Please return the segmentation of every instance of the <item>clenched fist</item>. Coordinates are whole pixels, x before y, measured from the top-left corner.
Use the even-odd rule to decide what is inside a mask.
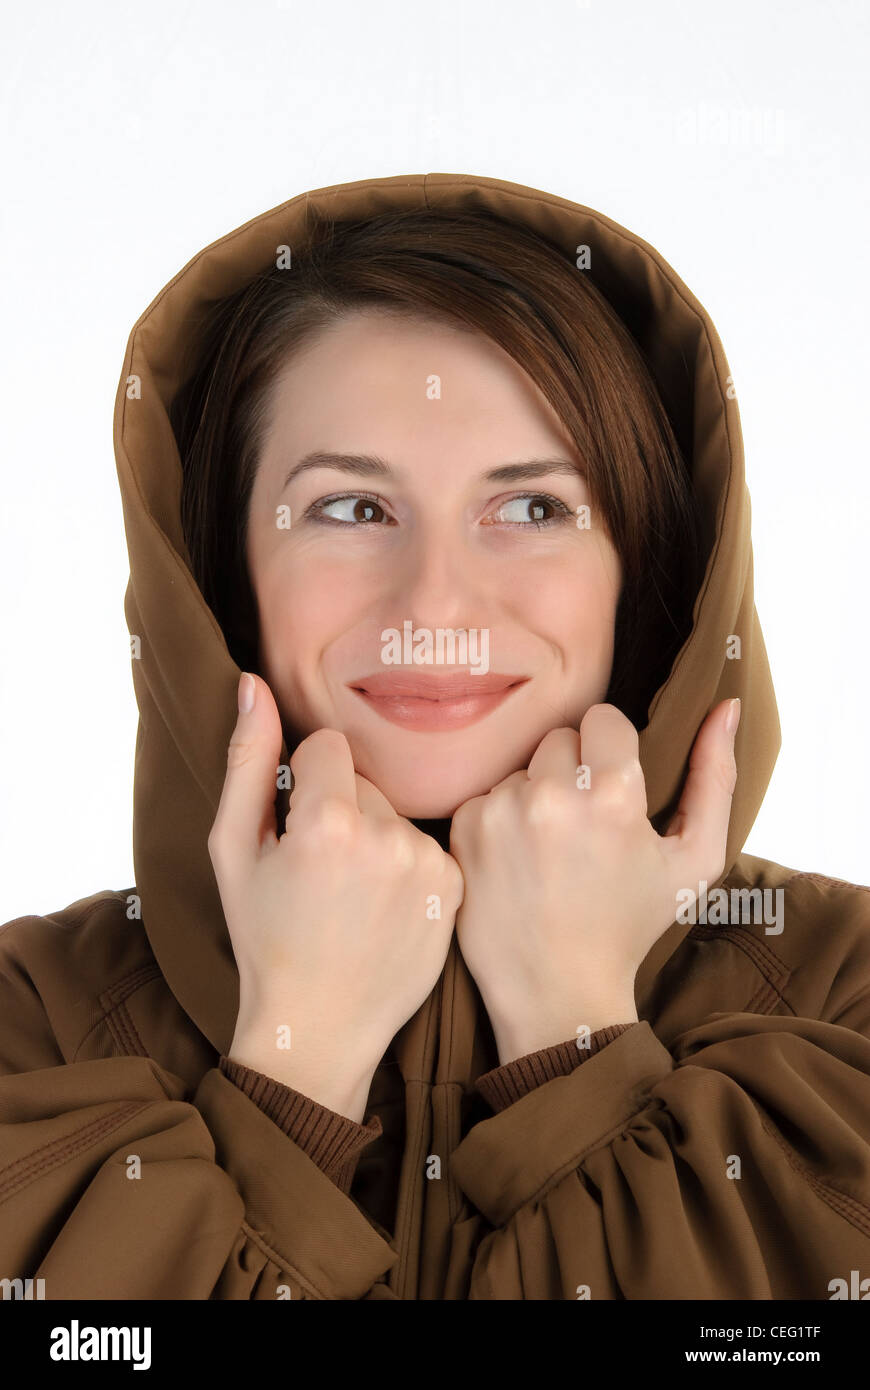
[[[677,917],[679,891],[719,877],[723,870],[732,797],[736,781],[734,734],[726,725],[728,700],[709,714],[696,739],[679,808],[664,837],[657,834],[648,818],[645,781],[638,755],[638,734],[631,722],[612,704],[595,704],[585,714],[578,732],[567,727],[547,732],[526,769],[512,774],[483,796],[468,800],[453,815],[449,848],[462,869],[466,889],[455,927],[461,952],[479,988],[494,1030],[501,1063],[572,1038],[580,1026],[596,1029],[637,1020],[633,988],[636,971],[652,945]]]
[[[301,742],[289,761],[294,781],[284,835],[278,836],[274,808],[282,734],[279,712],[269,686],[257,675],[243,675],[239,688],[240,714],[229,746],[226,779],[208,844],[240,979],[240,1008],[229,1056],[354,1119],[362,1120],[372,1075],[394,1035],[428,997],[443,969],[464,884],[457,864],[437,843],[396,813],[384,794],[355,771],[347,738],[337,730],[319,729]],[[242,708],[247,683],[254,697],[250,708]],[[278,1046],[289,1034],[290,1048]]]

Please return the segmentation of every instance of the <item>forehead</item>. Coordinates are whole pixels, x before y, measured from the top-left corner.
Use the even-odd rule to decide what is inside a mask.
[[[525,429],[539,439],[543,430],[549,439],[567,438],[559,420],[535,383],[503,348],[480,332],[443,321],[384,310],[354,312],[318,330],[295,351],[274,378],[269,414],[271,431],[295,437],[318,435],[308,446],[362,451],[363,443],[359,436],[338,443],[334,435],[347,430],[362,431],[373,449],[392,433],[404,439],[410,431],[419,444],[461,429],[470,440],[483,431],[489,438],[503,429]],[[329,442],[319,436],[329,433]]]
[[[339,370],[377,380],[379,364],[388,363],[393,376],[401,376],[404,360],[417,372],[421,362],[428,357],[434,372],[439,361],[488,362],[516,365],[494,341],[468,326],[404,311],[399,312],[385,306],[371,309],[354,309],[313,330],[288,357],[276,377],[277,385],[292,387],[294,381],[320,373],[325,369]]]

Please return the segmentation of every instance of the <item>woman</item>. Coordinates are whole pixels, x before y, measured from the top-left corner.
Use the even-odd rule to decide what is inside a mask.
[[[126,603],[139,712],[134,813],[136,884],[4,928],[0,1181],[9,1192],[0,1246],[7,1276],[43,1278],[46,1298],[630,1299],[851,1297],[870,1270],[870,920],[866,889],[742,853],[779,749],[779,722],[753,598],[748,502],[733,381],[709,316],[650,246],[587,207],[495,179],[431,175],[357,182],[296,197],[205,249],[160,294],[133,329],[118,392],[114,434],[132,570]]]

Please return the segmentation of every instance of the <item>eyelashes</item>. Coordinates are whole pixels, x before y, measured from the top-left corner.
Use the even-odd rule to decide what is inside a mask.
[[[379,494],[366,492],[348,492],[328,496],[311,504],[304,513],[304,518],[320,524],[356,529],[362,526],[377,526],[385,523],[369,518],[358,517],[351,520],[345,520],[327,515],[324,509],[343,501],[367,502],[369,511],[374,507],[387,514],[387,506]],[[529,500],[543,502],[554,509],[555,515],[550,518],[503,522],[499,524],[515,529],[528,529],[532,527],[541,530],[560,525],[574,518],[574,512],[561,499],[545,493],[528,492],[515,495],[501,503],[496,510],[500,512],[512,504]]]

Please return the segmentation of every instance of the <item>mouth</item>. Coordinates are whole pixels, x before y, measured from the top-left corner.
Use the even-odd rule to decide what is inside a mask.
[[[493,673],[477,676],[459,673],[453,675],[391,674],[380,672],[349,684],[349,688],[378,715],[393,724],[420,732],[434,732],[461,729],[478,722],[507,700],[511,693],[527,683],[530,677]]]

